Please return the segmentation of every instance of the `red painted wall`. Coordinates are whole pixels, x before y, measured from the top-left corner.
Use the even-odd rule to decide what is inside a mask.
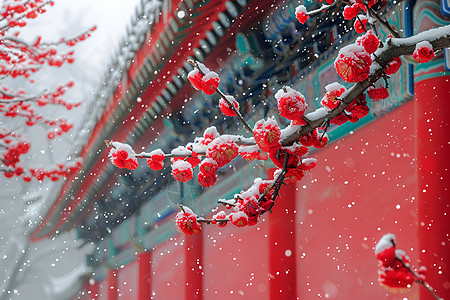
[[[185,272],[186,254],[185,256],[184,238],[180,236],[160,245],[152,251],[152,280],[152,292],[154,300],[177,299],[185,299],[185,285],[186,279]]]
[[[137,278],[138,270],[138,264],[137,259],[131,263],[126,265],[122,268],[118,269],[117,274],[118,279],[117,282],[117,288],[120,299],[126,300],[130,300],[137,299],[138,291],[138,282]]]
[[[230,224],[223,228],[216,226],[203,226],[204,242],[204,260],[203,264],[204,274],[204,300],[215,299],[255,299],[262,300],[269,299],[269,280],[272,276],[269,272],[269,254],[268,221],[264,217],[257,225],[239,229]]]
[[[297,248],[299,257],[297,270],[299,295],[300,299],[397,299],[418,299],[417,288],[403,296],[386,292],[377,282],[377,262],[373,253],[375,244],[384,233],[393,233],[397,236],[398,248],[406,251],[412,259],[413,266],[417,266],[417,223],[415,141],[414,114],[414,103],[411,102],[337,142],[329,145],[314,156],[318,159],[318,166],[298,184],[297,201]]]

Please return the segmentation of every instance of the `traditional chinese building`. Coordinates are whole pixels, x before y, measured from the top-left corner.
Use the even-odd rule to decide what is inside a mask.
[[[192,59],[202,62],[221,76],[220,87],[239,101],[244,118],[252,125],[259,119],[279,114],[272,93],[287,84],[301,91],[308,98],[309,110],[319,107],[325,84],[340,80],[332,66],[339,47],[355,39],[351,23],[336,12],[329,17],[323,12],[303,25],[295,20],[294,11],[299,1],[249,0],[143,0],[129,29],[129,34],[109,67],[103,84],[97,94],[99,104],[86,119],[86,126],[93,126],[82,149],[83,171],[63,186],[48,214],[32,235],[34,241],[76,228],[80,239],[95,243],[97,249],[87,259],[94,272],[74,299],[232,299],[244,297],[262,299],[399,299],[378,285],[373,248],[380,237],[388,231],[397,235],[399,246],[410,254],[413,265],[418,266],[418,259],[429,268],[430,282],[444,296],[449,295],[448,206],[448,139],[446,117],[448,106],[437,104],[449,94],[449,73],[445,66],[443,53],[429,63],[415,67],[406,57],[400,71],[390,79],[390,96],[386,101],[370,103],[371,114],[358,122],[330,128],[330,143],[326,148],[310,153],[318,162],[318,166],[300,182],[284,187],[273,214],[266,214],[256,226],[244,228],[204,226],[201,235],[183,236],[175,230],[174,218],[179,202],[191,207],[198,213],[208,216],[219,198],[230,198],[252,184],[254,178],[271,176],[271,164],[238,160],[218,171],[219,180],[214,188],[204,189],[194,180],[187,183],[173,182],[169,168],[157,173],[142,165],[134,171],[116,169],[108,160],[104,139],[124,142],[148,152],[159,147],[168,152],[202,134],[207,126],[216,126],[220,133],[247,133],[234,118],[218,118],[218,97],[198,93],[187,81],[187,74],[192,68],[186,61]],[[436,25],[449,24],[444,5],[431,1],[384,2],[377,6],[406,37]],[[414,287],[407,295],[408,299],[419,299],[419,287]],[[278,124],[286,126],[288,120],[278,117]],[[306,2],[309,8],[319,7],[320,3]],[[418,252],[433,252],[432,258]],[[337,12],[341,9],[339,3],[331,10]]]

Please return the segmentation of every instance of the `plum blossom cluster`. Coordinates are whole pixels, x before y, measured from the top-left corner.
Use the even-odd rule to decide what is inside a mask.
[[[373,74],[378,66],[378,64],[372,65],[377,57],[376,53],[379,48],[385,45],[374,32],[369,28],[373,28],[378,20],[391,34],[386,41],[389,45],[391,37],[401,37],[387,22],[381,20],[376,11],[372,8],[377,2],[377,0],[364,1],[362,0],[352,0],[347,1],[342,13],[346,20],[355,20],[354,25],[354,30],[359,34],[364,34],[357,38],[356,42],[341,48],[338,55],[335,60],[334,65],[338,75],[347,83],[357,83],[368,79],[369,75]],[[400,57],[396,57],[385,66],[384,72],[385,86],[380,83],[374,83],[369,87],[368,92],[369,97],[376,101],[385,99],[389,97],[387,78],[398,71],[401,65]],[[413,56],[416,61],[420,63],[425,63],[432,59],[435,55],[432,45],[427,41],[423,41],[417,44]],[[309,17],[314,14],[325,10],[338,2],[336,1],[327,1],[328,5],[325,5],[318,9],[308,12],[304,5],[297,6],[296,11],[296,16],[299,22],[304,24]],[[362,116],[356,115],[350,118],[347,109],[345,113],[349,120],[354,122]],[[334,105],[325,105],[332,109],[338,105],[339,96],[335,96]],[[345,116],[340,116],[336,120],[338,126],[345,120]]]
[[[62,45],[66,48],[74,45],[78,42],[87,38],[94,31],[95,27],[71,39],[62,39],[58,42],[54,43],[43,42],[42,36],[38,36],[32,43],[21,39],[20,33],[17,29],[26,26],[27,20],[32,19],[45,12],[47,6],[53,6],[53,1],[35,0],[24,1],[6,0],[1,2],[0,11],[1,16],[0,23],[0,76],[13,80],[17,78],[28,79],[28,83],[35,83],[31,76],[37,72],[45,65],[56,67],[60,67],[67,63],[73,63],[74,50],[67,51],[58,47]],[[67,90],[74,86],[74,82],[70,81],[55,88],[32,94],[24,88],[17,90],[8,87],[7,81],[0,83],[0,114],[4,119],[13,118],[23,122],[24,126],[32,126],[40,124],[48,128],[47,138],[52,139],[71,130],[73,125],[64,118],[52,119],[47,118],[39,112],[39,108],[48,105],[59,105],[68,110],[77,107],[82,103],[68,101],[64,98]],[[48,178],[54,181],[77,171],[82,162],[78,161],[69,162],[48,169],[25,167],[26,164],[21,161],[29,151],[31,145],[20,132],[20,128],[16,128],[18,122],[14,121],[14,130],[8,128],[5,120],[0,128],[0,170],[7,177],[18,176],[29,182],[32,178],[41,179]]]
[[[65,164],[58,164],[51,168],[27,168],[21,161],[21,157],[29,152],[31,145],[22,135],[12,132],[8,132],[3,129],[0,133],[0,161],[5,167],[0,169],[5,177],[10,178],[14,177],[14,176],[22,178],[24,181],[29,182],[34,178],[40,181],[48,178],[55,181],[63,177],[65,178],[72,174],[78,172],[83,162],[79,159],[68,162]]]
[[[46,12],[45,6],[48,5],[54,6],[54,1],[35,0],[23,1],[9,0],[5,0],[7,1],[2,1],[1,12],[2,19],[0,21],[0,34],[4,34],[4,33],[8,28],[17,27],[24,27],[27,23],[27,19],[34,19],[40,14]]]
[[[74,62],[74,52],[73,50],[65,52],[58,49],[58,43],[54,44],[52,43],[48,44],[42,42],[42,37],[38,36],[33,43],[28,43],[20,39],[17,33],[12,37],[4,36],[0,38],[1,43],[0,44],[0,75],[13,77],[11,78],[22,77],[28,78],[33,74],[39,71],[42,67],[44,65],[59,67],[66,63],[70,64]]]
[[[389,233],[386,234],[380,239],[375,248],[375,254],[378,261],[378,281],[380,285],[387,289],[395,292],[397,291],[404,292],[413,285],[414,281],[423,285],[428,289],[430,288],[428,283],[426,283],[426,268],[423,266],[419,267],[418,270],[413,270],[410,265],[410,259],[403,250],[396,249],[396,238],[394,234]]]

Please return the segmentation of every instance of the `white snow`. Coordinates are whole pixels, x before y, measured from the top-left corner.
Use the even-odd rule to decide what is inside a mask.
[[[385,250],[395,246],[396,241],[396,237],[394,234],[390,233],[384,235],[382,235],[384,236],[380,239],[375,248],[375,255],[376,255],[384,251]]]
[[[303,13],[307,14],[307,10],[305,6],[304,5],[300,5],[296,7],[295,11],[296,15],[298,13]]]
[[[418,43],[417,42],[415,50],[417,51],[418,50],[422,48],[426,48],[430,50],[433,50],[432,44],[427,41],[423,41]]]
[[[183,160],[177,160],[173,162],[172,167],[173,170],[185,171],[191,169],[192,169],[192,165],[188,162]]]

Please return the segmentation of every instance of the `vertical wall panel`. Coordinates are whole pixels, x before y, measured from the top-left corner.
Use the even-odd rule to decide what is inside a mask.
[[[298,258],[297,279],[300,299],[407,299],[418,299],[418,286],[402,296],[382,289],[377,282],[377,263],[374,253],[374,246],[384,233],[392,233],[397,236],[398,248],[406,251],[412,259],[412,265],[417,267],[417,223],[416,180],[414,110],[414,103],[410,102],[391,113],[361,128],[357,132],[329,145],[314,155],[318,161],[316,168],[298,184],[297,205],[297,246]]]

